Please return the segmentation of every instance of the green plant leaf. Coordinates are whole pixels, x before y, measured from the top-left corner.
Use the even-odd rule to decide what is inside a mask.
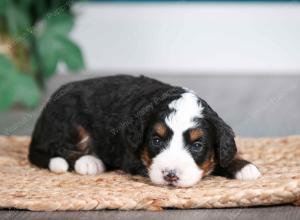
[[[8,58],[3,54],[0,54],[0,65],[1,69],[0,74],[0,79],[2,79],[2,76],[3,78],[5,72],[11,72],[15,71],[15,69]]]
[[[35,1],[34,8],[35,8],[36,16],[36,21],[37,21],[42,18],[45,14],[46,13],[47,13],[46,1],[42,0],[38,0],[40,1]]]
[[[51,76],[55,73],[58,63],[61,59],[65,63],[70,70],[75,71],[82,69],[84,67],[84,63],[81,51],[77,45],[69,39],[65,37],[57,35],[53,35],[38,39],[38,46],[40,55],[43,62],[43,66],[44,74],[47,77]]]
[[[61,44],[62,46],[60,56],[62,60],[63,60],[70,70],[74,71],[82,69],[84,67],[84,63],[82,55],[80,50],[78,46],[69,39],[68,39],[64,37],[60,37]]]
[[[8,88],[6,87],[8,86],[2,85],[0,87],[0,91],[2,95],[0,95],[0,101],[1,99],[0,106],[0,111],[7,110],[12,107],[14,103],[13,98],[14,100],[13,90]],[[7,83],[6,85],[8,85]],[[5,93],[5,97],[4,95]]]
[[[7,0],[0,0],[0,16],[1,16],[5,15],[5,11],[7,7]]]
[[[59,51],[60,45],[58,45],[57,40],[56,42],[55,36],[51,36],[43,35],[41,38],[37,39],[38,51],[39,54],[41,58],[43,73],[45,77],[49,77],[53,75],[55,73],[57,65],[59,58]]]
[[[33,78],[20,72],[16,69],[8,58],[3,55],[0,55],[0,110],[6,110],[13,106],[13,105],[18,103],[30,108],[37,106],[40,98],[40,91],[36,83]]]
[[[14,37],[19,37],[23,34],[25,33],[26,29],[30,28],[30,23],[28,14],[17,4],[13,1],[9,1],[7,2],[6,13],[6,20],[9,32],[10,35]]]
[[[22,0],[18,2],[20,3],[19,4],[23,11],[28,10],[32,5],[33,2],[34,4],[34,0]]]
[[[74,21],[72,16],[71,15],[71,14],[64,12],[59,11],[61,10],[57,10],[47,14],[46,19],[46,24],[47,32],[49,32],[49,34],[56,35],[60,35],[64,36],[68,34],[71,30],[74,24]],[[64,8],[60,9],[62,10]]]
[[[77,45],[67,38],[67,36],[73,25],[73,17],[69,13],[57,11],[56,13],[50,14],[44,19],[42,27],[37,32],[37,39],[38,51],[41,58],[43,73],[45,77],[49,77],[56,73],[57,65],[60,60],[65,62],[69,69],[73,71],[81,69],[84,65],[82,55],[80,50]]]
[[[17,74],[19,75],[15,78],[16,82],[16,86],[17,85],[14,91],[14,101],[17,103],[21,103],[27,107],[30,108],[36,107],[40,99],[40,91],[33,78],[32,78],[27,75],[21,74]]]

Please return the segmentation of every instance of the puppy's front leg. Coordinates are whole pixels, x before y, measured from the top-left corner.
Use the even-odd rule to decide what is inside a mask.
[[[241,180],[254,180],[260,177],[261,175],[260,171],[258,169],[255,165],[250,162],[239,157],[237,157],[233,159],[233,161],[226,167],[220,167],[218,166],[215,171],[215,174],[218,175]]]

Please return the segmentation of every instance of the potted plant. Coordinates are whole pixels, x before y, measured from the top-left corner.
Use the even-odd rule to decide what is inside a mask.
[[[77,71],[83,68],[84,64],[81,52],[79,48],[68,36],[74,24],[74,16],[70,8],[74,1],[56,0],[0,0],[0,110],[6,110],[14,106],[19,105],[30,108],[36,107],[40,99],[41,93],[45,86],[45,81],[56,73],[58,64],[62,62],[73,72]]]

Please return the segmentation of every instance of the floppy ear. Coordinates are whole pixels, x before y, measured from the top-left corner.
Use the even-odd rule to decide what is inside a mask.
[[[225,123],[211,107],[204,101],[205,105],[205,116],[213,127],[215,132],[215,145],[216,155],[219,161],[220,166],[223,167],[227,167],[234,158],[237,151],[236,144],[234,138],[234,133],[231,127]]]

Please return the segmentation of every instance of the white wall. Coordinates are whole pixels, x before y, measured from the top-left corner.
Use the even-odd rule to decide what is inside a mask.
[[[252,3],[246,4],[222,3],[150,3],[136,4],[132,3],[124,4],[84,3],[75,7],[78,17],[72,36],[82,47],[89,71],[128,73],[188,73],[192,74],[211,73],[221,74],[225,73],[252,74],[300,74],[300,4],[293,3],[281,4],[264,4]]]

